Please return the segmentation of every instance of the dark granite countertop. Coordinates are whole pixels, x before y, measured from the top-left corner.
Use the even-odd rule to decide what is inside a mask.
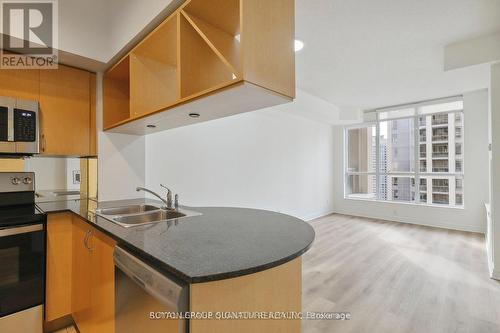
[[[91,200],[74,200],[36,203],[41,210],[48,213],[55,212],[70,211],[78,215],[100,230],[116,240],[118,245],[130,251],[158,270],[176,277],[188,283],[198,283],[236,277],[261,271],[283,264],[305,253],[312,244],[315,236],[313,228],[307,223],[297,218],[284,214],[254,209],[215,207],[205,208],[184,207],[203,214],[201,215],[147,225],[125,228],[94,214],[96,208],[116,207],[129,204],[148,203],[162,205],[157,201],[146,199],[129,200],[111,201],[97,203]]]

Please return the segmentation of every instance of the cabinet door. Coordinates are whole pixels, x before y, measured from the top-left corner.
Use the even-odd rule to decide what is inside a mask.
[[[97,136],[96,101],[96,74],[91,73],[90,76],[90,122],[89,151],[89,155],[97,155]]]
[[[2,69],[0,72],[0,96],[5,96],[26,99],[35,100],[39,100],[39,79],[40,71],[38,70]]]
[[[94,230],[89,242],[92,249],[91,257],[92,271],[91,282],[92,280],[91,291],[92,317],[94,332],[99,332],[114,333],[114,301],[115,295],[113,251],[115,246],[115,242],[107,236],[96,230]]]
[[[76,69],[60,65],[58,69],[52,70],[40,70],[40,99],[41,121],[41,148],[42,154],[53,155],[68,155],[85,156],[90,154],[90,125],[91,121],[90,114],[90,73],[86,71]]]
[[[72,290],[71,286],[72,260],[72,216],[68,213],[48,214],[47,229],[47,258],[46,281],[45,321],[51,321],[71,314],[71,296]]]
[[[73,226],[72,281],[72,310],[73,318],[81,333],[93,333],[92,320],[91,293],[91,253],[86,242],[89,237],[89,233],[92,229],[88,224],[76,217],[73,217]]]

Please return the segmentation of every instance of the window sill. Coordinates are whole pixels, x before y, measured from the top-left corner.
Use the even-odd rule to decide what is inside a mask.
[[[454,209],[463,210],[465,209],[465,205],[459,206],[454,206],[434,204],[406,202],[394,201],[380,200],[374,199],[356,198],[344,197],[344,200],[358,201],[369,202],[379,203],[386,204],[405,205],[416,206],[424,207],[437,208]]]

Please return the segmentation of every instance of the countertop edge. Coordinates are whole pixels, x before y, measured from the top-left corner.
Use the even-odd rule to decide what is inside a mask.
[[[59,209],[47,211],[43,210],[39,204],[45,204],[42,202],[35,204],[45,214],[70,212],[80,218],[93,227],[94,227],[108,236],[117,241],[117,245],[123,247],[142,259],[149,264],[155,269],[164,274],[169,274],[182,281],[189,284],[205,283],[236,278],[257,273],[282,265],[295,259],[301,256],[310,249],[315,239],[315,234],[310,243],[305,247],[299,251],[281,259],[261,265],[241,270],[203,276],[196,276],[192,277],[188,276],[162,261],[155,258],[143,250],[138,248],[125,240],[103,228],[96,223],[92,222],[88,218],[68,207],[63,209]]]

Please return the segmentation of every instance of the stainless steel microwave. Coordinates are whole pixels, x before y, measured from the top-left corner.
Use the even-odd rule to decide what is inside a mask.
[[[3,155],[30,155],[39,153],[39,109],[37,101],[27,100],[0,96],[0,157]]]

